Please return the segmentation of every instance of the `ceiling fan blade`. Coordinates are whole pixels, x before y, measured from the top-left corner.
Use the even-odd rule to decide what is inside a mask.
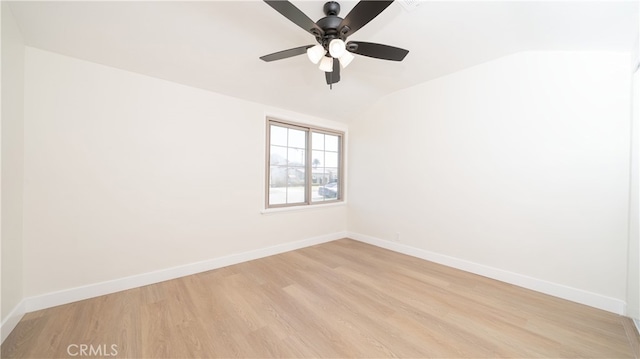
[[[339,82],[340,80],[340,65],[339,60],[334,58],[333,61],[333,71],[331,72],[325,72],[326,81],[328,85]]]
[[[409,52],[408,50],[386,45],[375,43],[349,41],[346,46],[348,50],[353,53],[374,58],[395,61],[402,61]]]
[[[306,15],[294,5],[290,2],[285,0],[265,0],[263,1],[294,23],[306,31],[317,37],[323,35],[324,31],[319,27]]]
[[[384,1],[380,0],[361,0],[347,15],[342,21],[338,28],[341,31],[347,31],[342,33],[346,36],[350,36],[373,19],[388,7],[394,0],[388,0]],[[348,29],[342,30],[344,26],[348,26]]]
[[[281,51],[274,53],[266,55],[260,57],[260,59],[266,62],[274,61],[283,59],[299,55],[306,53],[307,49],[315,45],[306,45],[304,46],[298,47]]]

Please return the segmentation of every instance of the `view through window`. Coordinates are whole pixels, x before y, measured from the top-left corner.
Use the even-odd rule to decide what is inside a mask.
[[[314,204],[342,200],[342,149],[343,133],[334,131],[294,124],[271,119],[268,122],[267,151],[268,155],[267,178],[268,195],[267,202],[267,207],[278,207]]]

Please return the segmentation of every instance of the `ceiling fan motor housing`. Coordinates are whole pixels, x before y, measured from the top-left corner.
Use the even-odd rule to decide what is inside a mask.
[[[344,41],[346,38],[346,34],[349,30],[348,26],[344,26],[341,30],[339,28],[344,18],[338,17],[340,10],[340,5],[334,1],[330,1],[324,4],[323,9],[326,17],[319,19],[315,24],[324,31],[324,34],[314,33],[316,37],[317,42],[321,44],[324,48],[328,50],[329,43],[334,39],[338,38]]]

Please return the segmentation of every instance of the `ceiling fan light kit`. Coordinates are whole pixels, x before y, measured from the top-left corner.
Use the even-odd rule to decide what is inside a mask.
[[[352,35],[358,30],[375,18],[391,4],[394,0],[360,0],[344,19],[339,17],[340,5],[334,1],[330,1],[324,4],[323,9],[326,16],[314,22],[293,4],[286,0],[263,0],[267,4],[294,23],[315,37],[318,45],[307,45],[274,53],[259,58],[268,62],[300,55],[306,52],[310,61],[315,64],[319,64],[319,69],[325,72],[326,82],[330,87],[340,80],[340,68],[346,68],[354,59],[352,53],[379,59],[395,61],[402,61],[409,51],[396,47],[374,43],[350,41],[346,42],[347,37]]]

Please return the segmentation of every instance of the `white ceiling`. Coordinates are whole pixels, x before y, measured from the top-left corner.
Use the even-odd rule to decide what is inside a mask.
[[[397,1],[350,39],[387,44],[411,50],[403,62],[384,61],[358,56],[341,74],[342,80],[329,91],[322,72],[303,55],[270,63],[259,60],[259,56],[290,48],[314,43],[314,38],[261,1],[162,1],[64,2],[46,1],[42,2],[13,2],[10,6],[27,45],[90,61],[319,117],[347,121],[351,114],[386,94],[506,55],[525,50],[597,50],[630,51],[638,32],[638,1],[567,1],[507,1],[422,1],[416,9],[408,11]],[[293,0],[294,4],[314,20],[321,18],[323,1]],[[342,18],[355,6],[356,1],[340,1]]]

